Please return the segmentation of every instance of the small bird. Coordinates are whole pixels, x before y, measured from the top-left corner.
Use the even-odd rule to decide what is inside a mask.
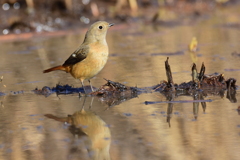
[[[61,70],[71,74],[75,79],[79,79],[80,80],[85,93],[86,93],[85,89],[84,88],[84,80],[88,80],[91,87],[92,92],[93,90],[90,80],[92,78],[95,76],[102,70],[106,63],[108,58],[108,46],[106,41],[106,37],[107,31],[110,27],[114,25],[113,23],[108,23],[104,21],[98,21],[91,25],[87,32],[86,31],[85,37],[83,42],[70,56],[64,63],[63,65],[60,65],[43,71],[43,73],[46,73],[57,70]]]

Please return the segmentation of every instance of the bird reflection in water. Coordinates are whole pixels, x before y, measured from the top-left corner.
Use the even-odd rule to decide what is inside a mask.
[[[110,130],[106,123],[97,115],[92,111],[91,110],[85,111],[84,106],[87,97],[84,98],[84,99],[83,105],[81,110],[76,112],[72,115],[68,115],[68,117],[58,117],[51,114],[46,114],[45,116],[52,119],[69,124],[69,130],[74,136],[74,144],[72,148],[70,150],[70,159],[74,157],[71,157],[76,155],[72,154],[78,152],[76,153],[80,154],[81,158],[95,160],[110,160],[110,156],[109,152],[111,140],[111,135]],[[91,98],[93,97],[89,97],[87,98]],[[82,155],[85,155],[85,157],[83,156]]]

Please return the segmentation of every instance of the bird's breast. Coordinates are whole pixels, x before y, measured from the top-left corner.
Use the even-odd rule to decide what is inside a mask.
[[[86,79],[90,79],[100,72],[105,65],[107,61],[108,57],[108,46],[106,45],[101,45],[97,43],[98,44],[93,44],[89,45],[89,53],[88,53],[86,58],[82,61],[73,65],[71,73],[75,78],[84,80]]]

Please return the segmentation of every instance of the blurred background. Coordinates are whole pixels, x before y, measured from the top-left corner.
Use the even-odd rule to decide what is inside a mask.
[[[11,33],[18,34],[24,32],[50,32],[58,30],[71,29],[76,29],[97,20],[105,20],[113,22],[125,22],[127,23],[135,21],[151,22],[155,23],[164,22],[168,22],[169,25],[173,25],[185,21],[190,18],[193,19],[203,16],[208,16],[215,13],[218,10],[223,10],[226,8],[239,5],[239,0],[49,0],[0,0],[1,9],[0,10],[0,33],[5,35]]]

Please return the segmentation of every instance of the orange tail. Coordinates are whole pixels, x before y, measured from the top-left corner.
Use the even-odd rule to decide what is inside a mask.
[[[49,118],[53,119],[60,122],[68,122],[68,118],[66,117],[64,117],[60,118],[62,117],[57,117],[51,114],[45,114],[44,116],[48,117]]]
[[[66,71],[66,68],[63,66],[55,66],[57,67],[53,67],[43,71],[43,73],[47,73],[52,71],[59,70]]]

